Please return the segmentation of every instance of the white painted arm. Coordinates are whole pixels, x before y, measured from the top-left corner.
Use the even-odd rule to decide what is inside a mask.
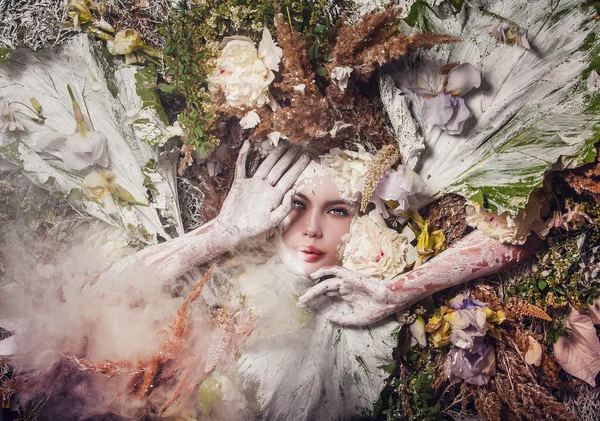
[[[303,153],[298,159],[299,147],[288,147],[282,144],[271,153],[260,166],[255,175],[250,178],[246,177],[246,162],[250,146],[247,141],[241,149],[237,160],[235,178],[231,189],[217,218],[196,230],[185,235],[147,248],[114,264],[91,280],[90,285],[94,285],[114,277],[151,276],[153,282],[161,284],[180,276],[250,239],[275,227],[288,215],[292,208],[293,184],[311,160]]]
[[[414,270],[388,281],[363,275],[341,267],[323,268],[311,275],[315,280],[329,275],[335,277],[324,281],[311,289],[299,299],[299,306],[305,306],[314,298],[323,294],[340,297],[353,307],[352,313],[327,315],[332,321],[341,325],[358,326],[371,324],[409,306],[434,293],[459,284],[498,272],[525,258],[537,249],[536,242],[530,242],[522,246],[503,244],[486,236],[478,230],[468,235],[435,258]]]

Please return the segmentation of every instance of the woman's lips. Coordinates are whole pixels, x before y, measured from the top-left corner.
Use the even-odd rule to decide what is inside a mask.
[[[298,246],[293,248],[298,252],[299,257],[303,260],[307,262],[314,262],[320,259],[325,253],[319,249],[313,246],[307,245]]]

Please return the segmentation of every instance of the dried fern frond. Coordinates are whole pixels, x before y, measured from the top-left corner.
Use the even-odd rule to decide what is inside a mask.
[[[552,318],[541,308],[529,303],[519,300],[513,297],[510,302],[509,306],[509,310],[518,318],[531,317],[536,318],[547,321],[552,321]]]
[[[584,194],[589,196],[598,202],[600,202],[600,148],[598,148],[595,162],[577,169],[568,171],[564,173],[564,177],[568,184],[579,194]]]

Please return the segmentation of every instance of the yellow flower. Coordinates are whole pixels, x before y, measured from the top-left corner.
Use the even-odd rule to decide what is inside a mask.
[[[70,0],[66,6],[67,13],[70,18],[73,22],[74,28],[79,31],[81,28],[80,24],[85,24],[90,23],[94,21],[94,19],[89,8],[89,2],[86,0]]]
[[[428,321],[426,326],[426,330],[430,335],[430,340],[434,349],[448,344],[451,331],[451,324],[444,318],[445,314],[450,310],[446,307],[442,307],[442,311],[440,316],[432,316]]]
[[[417,238],[417,244],[416,249],[419,254],[419,257],[415,265],[415,268],[421,265],[431,258],[435,256],[445,249],[445,243],[446,239],[442,230],[437,230],[429,233],[428,221],[423,220],[419,215],[418,219],[414,218],[421,231],[421,232]]]
[[[486,315],[486,319],[488,323],[500,324],[504,321],[506,320],[506,316],[504,312],[502,310],[494,311],[490,308],[486,307],[482,309],[485,311]]]
[[[107,48],[112,55],[127,55],[146,47],[139,33],[132,29],[124,29],[117,32],[113,40],[107,41]]]
[[[122,201],[129,204],[144,206],[148,206],[147,204],[136,201],[132,195],[124,188],[115,182],[116,175],[112,172],[108,170],[101,173],[94,171],[86,176],[83,183],[85,192],[88,197],[96,202],[100,202],[104,210],[108,215],[118,211],[117,202]]]

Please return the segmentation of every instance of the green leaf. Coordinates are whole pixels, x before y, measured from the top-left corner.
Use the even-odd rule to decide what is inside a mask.
[[[327,69],[321,67],[316,70],[316,74],[323,77],[328,75],[328,73]]]
[[[546,288],[548,284],[544,281],[543,280],[539,281],[537,285],[540,290],[542,291]]]
[[[316,46],[313,44],[312,43],[308,49],[308,56],[309,60],[314,60],[316,56],[315,51],[316,50]]]
[[[324,33],[326,29],[326,26],[320,24],[316,26],[313,31],[315,34],[319,34],[319,35]]]
[[[177,91],[177,87],[173,85],[169,85],[165,86],[162,86],[158,89],[161,89],[159,90],[165,93],[170,93],[175,91],[176,89]]]
[[[418,354],[414,353],[412,354],[408,357],[408,359],[411,363],[412,362],[416,361],[418,358]]]
[[[382,370],[389,374],[392,374],[395,368],[395,364],[388,364],[379,366],[377,367]]]

